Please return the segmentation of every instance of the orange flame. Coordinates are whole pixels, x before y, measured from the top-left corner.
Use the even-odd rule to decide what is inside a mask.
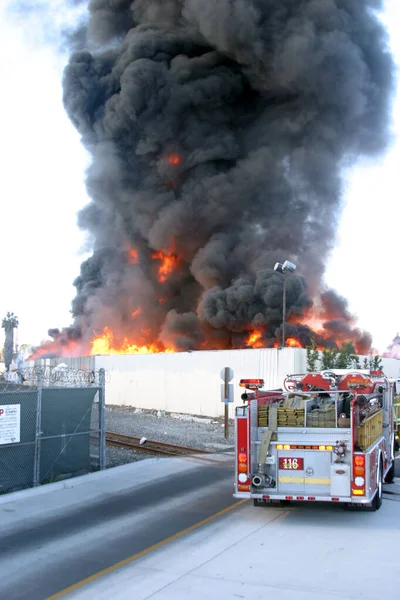
[[[173,153],[168,156],[168,163],[172,166],[177,166],[181,164],[182,160],[181,156],[178,155]]]
[[[57,342],[48,340],[42,342],[42,345],[35,350],[28,358],[30,360],[38,359],[44,356],[53,355],[57,356],[78,357],[83,355],[84,351],[80,342],[72,340],[70,340],[66,343],[60,346]]]
[[[127,252],[127,260],[129,264],[138,264],[139,262],[138,252],[136,248],[129,248]]]
[[[142,309],[139,307],[131,313],[131,317],[134,318],[135,318],[141,314],[142,313]]]
[[[308,326],[311,329],[316,332],[322,332],[323,330],[323,323],[324,321],[319,317],[315,315],[313,315],[309,313],[309,314],[304,317],[300,322],[304,325]]]
[[[287,337],[285,343],[285,347],[296,348],[303,348],[303,347],[300,342],[300,341],[295,338],[291,337]],[[281,346],[281,342],[279,341],[275,341],[273,345],[274,348],[280,348]]]
[[[298,348],[302,348],[301,344],[300,343],[296,338],[290,337],[286,339],[286,345],[287,347]]]
[[[91,354],[94,355],[108,355],[131,354],[148,354],[164,352],[165,353],[170,353],[175,351],[171,348],[165,348],[160,345],[162,344],[155,344],[141,345],[131,344],[127,338],[124,338],[123,342],[118,346],[115,344],[113,332],[106,326],[103,331],[103,335],[96,338],[92,343]]]
[[[157,251],[152,254],[152,259],[161,261],[161,264],[158,269],[158,281],[163,284],[168,278],[171,273],[176,270],[179,265],[179,259],[177,255],[172,253],[166,254],[161,251]]]
[[[264,347],[264,345],[261,339],[263,335],[261,331],[254,330],[248,337],[246,341],[246,346],[254,348],[260,348]]]

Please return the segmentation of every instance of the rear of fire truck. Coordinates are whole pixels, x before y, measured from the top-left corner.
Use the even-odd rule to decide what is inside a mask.
[[[394,449],[393,386],[382,372],[350,371],[326,371],[319,373],[288,376],[280,390],[261,391],[264,383],[261,379],[241,380],[240,385],[247,390],[242,396],[244,405],[236,408],[236,451],[235,498],[253,498],[255,506],[285,501],[314,502],[319,501],[341,503],[361,509],[377,510],[381,506],[383,481],[394,481]]]

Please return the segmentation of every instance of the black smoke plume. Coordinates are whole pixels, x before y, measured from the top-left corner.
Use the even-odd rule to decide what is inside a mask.
[[[89,40],[91,50],[73,53],[64,74],[64,105],[93,160],[86,179],[91,202],[79,215],[79,224],[93,239],[93,256],[84,262],[76,282],[77,295],[73,303],[74,327],[83,345],[109,327],[117,344],[128,338],[131,343],[163,345],[181,349],[244,347],[251,331],[260,330],[265,347],[280,338],[283,276],[272,269],[275,262],[288,259],[298,264],[298,273],[287,280],[288,333],[299,337],[304,344],[316,335],[305,325],[296,325],[314,307],[325,325],[317,340],[326,346],[330,339],[354,339],[364,351],[371,341],[367,334],[355,329],[345,301],[324,288],[323,275],[343,206],[342,170],[363,155],[375,156],[386,148],[394,65],[387,46],[387,35],[375,12],[382,8],[381,0],[109,0],[91,0],[87,30],[79,29],[78,40]],[[176,261],[165,278],[160,279],[160,252]]]

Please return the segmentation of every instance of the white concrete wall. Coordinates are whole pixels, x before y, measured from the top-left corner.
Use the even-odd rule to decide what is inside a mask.
[[[307,368],[305,349],[286,349],[254,349],[142,355],[123,355],[71,358],[47,359],[35,362],[54,366],[62,362],[72,369],[96,369],[103,368],[107,371],[106,400],[107,405],[122,405],[173,412],[215,417],[222,416],[224,412],[224,405],[221,401],[221,387],[220,370],[228,366],[235,372],[233,381],[235,405],[241,404],[240,396],[243,391],[238,385],[241,378],[264,378],[266,387],[271,388],[281,387],[285,376],[289,374],[306,372]],[[400,373],[400,361],[395,359],[382,359],[384,371],[388,376],[397,378]],[[230,413],[233,417],[233,409],[231,404]]]
[[[107,404],[124,405],[197,415],[222,416],[224,412],[224,405],[221,401],[221,387],[220,370],[229,366],[234,372],[233,384],[235,404],[241,404],[240,396],[243,391],[238,385],[241,378],[264,378],[269,388],[280,387],[286,374],[304,372],[305,366],[305,351],[298,349],[250,349],[244,350],[212,351],[147,355],[96,356],[96,369],[103,368],[109,373],[106,394]]]

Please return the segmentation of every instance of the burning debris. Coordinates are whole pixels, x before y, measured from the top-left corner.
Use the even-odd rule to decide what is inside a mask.
[[[86,178],[91,201],[79,214],[79,223],[94,239],[93,256],[83,263],[75,283],[77,294],[73,302],[74,326],[51,334],[55,341],[38,351],[56,354],[130,352],[225,348],[272,347],[280,342],[283,276],[271,270],[274,263],[289,257],[306,277],[291,275],[287,282],[287,334],[290,345],[306,345],[312,337],[323,347],[351,339],[360,353],[369,351],[371,336],[355,328],[345,300],[323,286],[323,276],[327,258],[333,247],[342,205],[341,169],[361,155],[374,155],[385,149],[394,65],[387,49],[386,33],[373,11],[381,7],[381,0],[281,0],[273,3],[262,0],[91,0],[86,36],[91,49],[73,53],[64,74],[64,104],[93,159]]]

